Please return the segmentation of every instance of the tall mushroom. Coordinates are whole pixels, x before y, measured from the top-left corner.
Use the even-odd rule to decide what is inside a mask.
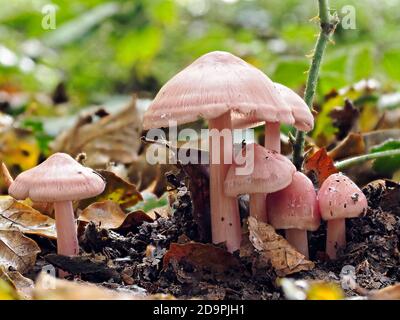
[[[329,176],[323,183],[318,193],[318,198],[321,215],[323,219],[327,221],[327,230],[326,253],[332,259],[336,259],[338,249],[346,246],[346,238],[345,219],[358,217],[365,212],[368,206],[367,199],[363,193],[354,182],[344,175],[340,173],[336,173]]]
[[[53,202],[54,204],[57,234],[57,250],[59,255],[74,256],[79,254],[79,248],[75,219],[73,210],[72,201],[93,197],[104,191],[105,183],[101,176],[100,176],[91,169],[83,166],[68,155],[63,153],[56,153],[51,156],[45,161],[37,166],[20,174],[12,183],[9,188],[9,194],[17,199],[24,199],[29,198],[34,201],[43,202]]]
[[[234,163],[231,165],[225,180],[225,193],[231,197],[235,197],[241,194],[249,194],[250,198],[250,215],[263,222],[267,222],[267,211],[266,207],[265,194],[280,190],[288,186],[292,181],[293,174],[297,171],[292,162],[285,157],[274,151],[268,150],[257,144],[247,144],[244,150],[246,159],[246,166],[253,169],[250,174],[242,175],[237,175],[237,170],[241,165]]]
[[[313,184],[309,178],[300,172],[296,172],[290,185],[283,189],[274,193],[267,195],[267,204],[268,218],[271,225],[276,229],[285,229],[286,239],[292,245],[307,258],[309,257],[307,231],[316,231],[320,225],[320,216],[316,192],[314,188]]]
[[[240,221],[237,202],[235,198],[229,197],[224,194],[223,185],[229,166],[232,162],[232,127],[231,116],[238,118],[247,118],[256,115],[265,121],[276,122],[295,123],[291,112],[277,91],[273,83],[264,73],[237,57],[229,53],[216,51],[203,55],[168,81],[161,89],[145,114],[143,125],[144,129],[167,127],[170,121],[175,121],[178,125],[195,121],[201,118],[208,120],[210,130],[214,129],[220,133],[225,129],[229,130],[225,137],[225,145],[221,144],[223,138],[221,134],[215,139],[210,134],[210,193],[212,236],[214,243],[226,242],[228,250],[232,252],[240,247],[241,234]],[[223,157],[224,151],[227,159]]]

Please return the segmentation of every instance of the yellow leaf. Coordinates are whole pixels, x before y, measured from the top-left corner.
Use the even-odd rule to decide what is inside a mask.
[[[319,283],[312,283],[307,293],[307,300],[340,300],[344,299],[344,294],[341,288],[337,285],[333,283],[317,282]]]

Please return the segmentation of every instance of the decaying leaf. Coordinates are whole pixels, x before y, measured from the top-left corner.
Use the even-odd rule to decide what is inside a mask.
[[[239,271],[240,269],[240,264],[237,258],[225,250],[211,244],[207,244],[192,242],[182,244],[172,243],[169,250],[165,255],[163,259],[163,264],[164,268],[174,261],[178,263],[182,263],[189,264],[197,270],[206,270],[214,274],[223,274],[228,272]]]
[[[32,299],[32,292],[34,284],[34,282],[30,279],[23,276],[17,271],[7,271],[3,269],[5,268],[0,268],[0,281],[1,279],[6,282],[14,289],[20,299],[28,300]]]
[[[7,167],[4,162],[1,162],[0,170],[1,184],[3,185],[7,188],[9,188],[9,187],[13,181],[13,179]]]
[[[316,152],[314,154],[310,155],[305,159],[304,163],[304,167],[306,171],[311,171],[316,177],[320,187],[327,177],[328,177],[332,174],[337,173],[338,171],[335,166],[333,161],[327,153],[325,148],[321,148]]]
[[[86,165],[93,168],[104,167],[108,162],[126,163],[130,163],[136,159],[141,144],[140,135],[142,130],[141,125],[141,121],[136,108],[136,100],[132,98],[132,102],[124,109],[115,115],[110,115],[102,109],[94,113],[82,115],[73,127],[60,135],[54,143],[53,148],[54,151],[64,152],[75,156],[82,152],[87,153]]]
[[[68,280],[57,279],[45,273],[41,273],[36,281],[34,291],[34,299],[37,300],[145,300],[170,300],[175,298],[170,295],[156,294],[158,295],[146,295],[135,292],[130,293],[127,289],[122,292],[109,289],[85,282],[67,281]]]
[[[348,136],[342,141],[333,149],[328,152],[328,156],[334,160],[337,160],[353,156],[364,154],[366,150],[363,137],[360,133],[356,133],[350,132]]]
[[[17,166],[23,171],[27,170],[37,165],[40,153],[39,147],[35,138],[31,133],[31,132],[27,130],[10,128],[11,129],[7,130],[0,135],[0,158],[10,167]]]
[[[141,298],[132,294],[124,293],[119,293],[119,292],[103,288],[93,284],[74,282],[65,280],[57,279],[45,273],[41,273],[36,281],[33,294],[34,294],[34,299],[39,300],[135,300]]]
[[[0,300],[18,300],[19,298],[19,297],[14,287],[6,281],[0,278]]]
[[[343,291],[336,283],[328,282],[323,282],[315,281],[317,282],[312,282],[309,286],[307,293],[307,300],[340,300],[344,299],[345,296]]]
[[[371,300],[400,300],[400,284],[396,284],[391,286],[390,286],[383,289],[372,291],[368,294],[368,299]]]
[[[23,235],[20,231],[8,230],[0,230],[0,266],[7,268],[12,268],[21,273],[27,272],[29,270],[34,266],[36,259],[37,254],[40,252],[40,249],[36,242],[29,238]]]
[[[18,201],[9,196],[0,196],[0,230],[18,230],[23,233],[30,234],[34,234],[52,239],[56,239],[57,235],[55,227],[55,220],[46,215],[43,214],[29,206],[22,201]]]
[[[389,212],[400,216],[400,184],[396,182],[390,180],[378,179],[380,180],[375,180],[367,184],[362,190],[366,195],[369,201],[369,206],[373,208],[379,208],[386,212]]]
[[[148,222],[154,222],[153,218],[148,215],[143,211],[139,210],[127,214],[121,209],[120,205],[110,200],[105,200],[107,201],[97,202],[92,204],[83,210],[79,218],[80,221],[89,222],[93,222],[98,225],[105,229],[129,229],[140,224],[145,221]]]
[[[330,115],[333,121],[333,126],[337,128],[336,136],[338,140],[341,140],[347,136],[350,131],[356,124],[360,112],[349,99],[345,99],[344,107],[337,107],[333,109],[330,113]]]
[[[99,174],[106,180],[106,187],[104,191],[99,195],[93,198],[83,200],[79,202],[79,208],[84,209],[91,204],[96,202],[100,202],[110,200],[120,205],[122,209],[126,209],[133,206],[143,199],[141,195],[137,190],[135,185],[118,176],[114,173],[106,170],[98,170]]]
[[[284,276],[301,271],[310,270],[314,268],[314,263],[306,259],[305,256],[296,251],[283,237],[277,234],[272,226],[261,222],[250,216],[248,220],[249,228],[249,239],[255,248],[265,260],[269,261],[274,268],[278,276]]]

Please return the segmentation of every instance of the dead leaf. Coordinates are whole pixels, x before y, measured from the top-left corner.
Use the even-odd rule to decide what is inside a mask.
[[[314,282],[311,282],[307,292],[307,300],[343,300],[345,296],[343,291],[337,284],[330,282],[323,282],[318,281]]]
[[[104,191],[99,195],[93,198],[83,200],[79,202],[79,208],[84,209],[91,204],[96,202],[100,202],[110,200],[120,205],[123,210],[133,206],[139,202],[143,200],[142,196],[137,189],[135,185],[118,176],[114,173],[109,171],[103,170],[98,170],[99,174],[104,178],[106,182],[106,186]]]
[[[5,163],[10,167],[16,166],[20,168],[24,171],[29,169],[37,165],[40,153],[40,149],[34,136],[30,131],[22,129],[11,128],[3,132],[0,136],[0,157],[4,163]]]
[[[127,214],[121,209],[120,205],[110,200],[107,200],[102,202],[97,202],[92,204],[82,211],[79,220],[85,222],[93,222],[98,225],[105,229],[129,229],[140,224],[145,221],[148,222],[153,222],[154,219],[141,210],[135,211]]]
[[[310,172],[310,171],[314,173],[318,180],[319,186],[321,186],[324,181],[332,174],[337,173],[338,171],[335,166],[333,161],[327,153],[325,148],[318,149],[318,151],[311,155],[307,156],[304,162],[304,167],[306,171]]]
[[[366,195],[369,202],[370,207],[375,208],[379,208],[386,212],[390,212],[396,215],[400,215],[400,184],[396,182],[389,180],[379,179],[371,182],[364,186],[362,190]]]
[[[332,122],[333,126],[339,129],[335,134],[338,140],[341,140],[347,136],[348,134],[356,124],[360,113],[358,109],[353,104],[349,99],[345,99],[344,103],[344,107],[337,107],[333,109],[330,113],[330,115],[333,121]]]
[[[4,162],[1,162],[0,173],[0,177],[1,175],[3,185],[8,189],[11,184],[13,181],[13,179],[7,167]]]
[[[2,279],[8,283],[8,284],[14,288],[19,297],[20,298],[26,300],[31,300],[32,298],[32,292],[34,284],[34,282],[30,279],[23,276],[17,271],[7,271],[3,269],[5,268],[0,268],[0,279]]]
[[[400,284],[396,284],[391,286],[378,290],[371,291],[368,295],[368,299],[371,300],[400,300]]]
[[[365,153],[366,149],[363,136],[359,133],[350,132],[348,136],[338,144],[335,148],[331,150],[327,153],[330,158],[334,160],[337,160],[349,157],[360,155]]]
[[[21,273],[24,273],[30,270],[34,265],[36,261],[36,257],[40,250],[39,246],[31,239],[23,235],[20,231],[7,230],[0,230],[0,266],[3,266],[8,269],[10,267]]]
[[[141,145],[140,135],[142,130],[141,125],[141,121],[136,108],[136,100],[134,97],[131,102],[125,109],[114,115],[110,115],[103,110],[81,116],[75,125],[70,129],[62,133],[56,140],[53,145],[54,152],[64,152],[75,156],[83,152],[87,154],[86,165],[95,168],[104,167],[107,163],[112,162],[123,163],[127,164],[133,162],[137,157],[139,149]]]
[[[366,148],[368,151],[374,146],[381,144],[390,139],[400,139],[400,129],[387,129],[383,130],[379,130],[368,132],[363,134],[364,141]]]
[[[215,274],[223,274],[227,272],[232,272],[240,269],[240,264],[237,258],[227,251],[211,244],[207,244],[192,242],[182,244],[172,243],[169,250],[165,255],[163,259],[163,264],[164,270],[171,263],[174,261],[177,263],[189,263],[198,270],[203,270],[205,269],[209,272]]]
[[[28,234],[34,234],[52,239],[56,239],[57,235],[55,227],[55,220],[46,215],[43,214],[27,205],[22,201],[18,201],[9,196],[0,196],[0,230],[18,230],[23,233]]]
[[[314,263],[306,259],[305,256],[296,251],[283,237],[277,234],[272,226],[261,222],[250,216],[248,220],[249,228],[249,239],[255,248],[265,260],[269,261],[275,270],[278,276],[284,276],[301,271],[306,271],[314,268]]]

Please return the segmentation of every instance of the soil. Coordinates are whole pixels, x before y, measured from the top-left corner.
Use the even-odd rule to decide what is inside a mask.
[[[232,299],[262,299],[275,300],[284,298],[276,282],[277,277],[270,265],[260,264],[255,251],[252,256],[240,257],[238,253],[231,255],[223,248],[201,242],[206,238],[197,221],[199,208],[194,208],[187,182],[182,175],[169,173],[167,177],[170,187],[170,198],[174,215],[170,218],[160,217],[153,222],[146,222],[126,233],[120,233],[102,228],[90,222],[84,229],[80,239],[82,255],[75,258],[67,258],[54,254],[55,245],[47,240],[42,240],[40,245],[48,249],[43,250],[38,260],[35,272],[39,271],[44,265],[49,263],[68,272],[71,278],[75,277],[111,288],[122,288],[136,292],[159,293],[167,293],[179,298]],[[365,290],[379,289],[400,281],[400,257],[399,250],[400,228],[400,185],[387,180],[381,180],[367,185],[363,190],[369,201],[369,209],[363,217],[347,220],[347,236],[348,244],[345,250],[339,252],[337,261],[329,261],[324,254],[325,232],[325,225],[309,236],[310,257],[317,264],[313,270],[290,275],[291,278],[324,280],[339,282],[343,266],[354,267],[359,287],[354,290],[349,290],[345,293],[350,296],[356,295]],[[246,214],[246,198],[240,200],[242,216]]]

